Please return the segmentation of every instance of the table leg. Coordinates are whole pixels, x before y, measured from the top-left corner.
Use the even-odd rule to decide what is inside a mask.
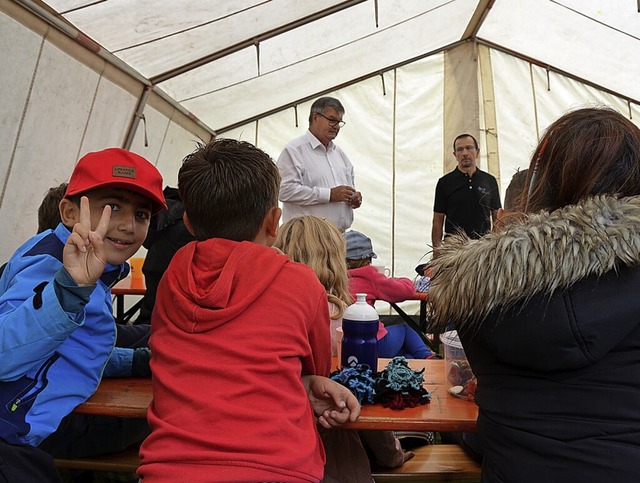
[[[421,332],[426,334],[428,330],[427,309],[427,303],[425,300],[421,300],[420,303],[419,327]],[[434,352],[439,353],[440,345],[440,331],[436,331],[432,330],[430,333],[432,334],[433,338],[428,345]]]
[[[121,322],[124,316],[124,295],[117,295],[115,296],[116,300],[116,320],[117,322]]]
[[[416,323],[414,319],[411,317],[395,303],[390,303],[390,305],[401,317],[421,338],[430,349],[433,350],[432,343],[421,329],[420,325]]]

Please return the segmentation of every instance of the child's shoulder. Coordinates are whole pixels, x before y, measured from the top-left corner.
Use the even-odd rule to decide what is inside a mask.
[[[385,276],[377,270],[377,268],[372,265],[367,265],[362,267],[356,268],[348,269],[348,274],[351,276],[367,276],[369,277],[379,275]]]
[[[24,263],[28,264],[30,259],[40,256],[50,256],[62,263],[62,255],[66,239],[69,235],[68,230],[66,234],[62,234],[58,231],[45,230],[45,231],[33,236],[27,240],[15,251],[10,260],[13,263],[22,259]]]
[[[29,292],[34,286],[39,281],[51,279],[62,265],[62,255],[64,244],[52,231],[48,230],[30,238],[17,249],[6,264],[2,274],[0,290],[4,292],[9,286],[18,286],[23,283]]]

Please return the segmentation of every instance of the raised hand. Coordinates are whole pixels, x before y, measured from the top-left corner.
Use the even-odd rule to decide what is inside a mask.
[[[64,247],[63,256],[63,264],[69,273],[79,285],[94,285],[103,272],[107,261],[104,241],[109,225],[111,213],[111,206],[105,206],[99,222],[94,231],[91,230],[91,214],[89,200],[86,196],[82,196],[80,202],[79,222],[74,225],[73,230]]]

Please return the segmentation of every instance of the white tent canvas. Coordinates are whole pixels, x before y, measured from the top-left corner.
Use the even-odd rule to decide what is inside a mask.
[[[306,130],[310,103],[322,94],[338,97],[346,107],[346,123],[337,140],[355,165],[357,186],[365,198],[352,227],[371,236],[380,259],[395,275],[413,277],[415,265],[430,258],[430,229],[436,180],[454,167],[451,142],[460,131],[478,134],[481,146],[480,167],[498,177],[503,194],[514,171],[525,166],[544,128],[565,111],[585,105],[610,105],[638,123],[640,119],[640,66],[633,61],[640,50],[640,15],[637,0],[598,1],[592,0],[350,0],[297,0],[153,1],[147,0],[69,1],[0,0],[0,97],[5,107],[0,114],[0,219],[5,227],[0,254],[5,261],[20,243],[36,231],[36,210],[47,188],[66,180],[76,160],[87,151],[121,145],[147,157],[159,167],[168,185],[175,185],[181,160],[199,142],[218,136],[250,140],[276,159],[286,143]]]

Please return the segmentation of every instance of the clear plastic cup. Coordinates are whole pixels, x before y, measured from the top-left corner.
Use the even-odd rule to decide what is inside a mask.
[[[475,393],[477,385],[477,381],[475,376],[472,371],[463,348],[458,336],[457,331],[453,330],[441,334],[440,338],[444,347],[445,373],[448,391],[456,397],[471,401],[475,401]]]

